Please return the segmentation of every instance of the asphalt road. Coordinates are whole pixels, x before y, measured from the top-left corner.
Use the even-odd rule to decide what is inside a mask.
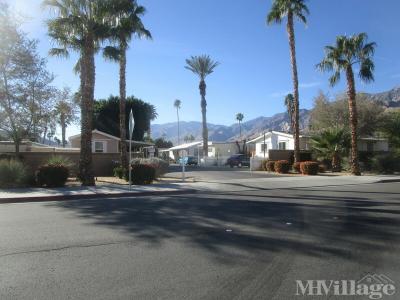
[[[197,181],[220,181],[236,179],[266,178],[277,177],[277,175],[272,173],[262,172],[251,172],[248,167],[237,168],[237,167],[232,168],[228,167],[207,167],[189,166],[185,166],[185,177],[193,178]],[[178,165],[173,165],[169,167],[169,172],[165,176],[169,177],[178,178],[182,178],[182,167]],[[285,175],[279,175],[283,177]]]
[[[384,274],[394,281],[400,290],[400,190],[399,183],[350,185],[339,187],[316,187],[243,191],[221,194],[215,193],[161,197],[155,197],[12,204],[0,205],[0,299],[241,299],[303,299],[296,296],[296,280],[326,279],[357,280],[368,274]],[[365,297],[331,297],[328,299],[368,299]],[[400,299],[400,291],[396,295],[384,299]],[[327,299],[327,297],[308,298],[304,299]]]

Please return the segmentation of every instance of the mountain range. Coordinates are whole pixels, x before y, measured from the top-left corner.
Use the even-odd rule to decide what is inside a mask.
[[[242,123],[242,136],[248,138],[254,137],[264,131],[273,130],[287,132],[289,128],[289,115],[285,112],[276,114],[270,117],[265,117],[261,116],[251,120]],[[235,124],[228,126],[208,123],[209,137],[209,141],[234,141],[238,139],[240,135],[239,125]],[[379,103],[386,108],[396,108],[400,107],[400,86],[389,91],[375,94],[367,94],[370,99]],[[175,145],[178,139],[177,134],[177,122],[173,122],[162,124],[153,124],[151,127],[152,137],[155,138],[163,137],[168,140],[172,141]],[[187,135],[193,135],[196,140],[201,140],[202,130],[202,123],[195,121],[186,122],[180,121],[180,133],[181,139]],[[300,130],[307,130],[309,122],[311,110],[304,109],[300,109],[299,117],[300,121]]]

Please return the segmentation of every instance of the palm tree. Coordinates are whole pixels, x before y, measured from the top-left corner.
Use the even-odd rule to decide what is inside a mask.
[[[181,108],[181,100],[177,99],[174,102],[174,106],[176,109],[177,117],[178,133],[178,146],[180,143],[180,128],[179,115],[179,111]]]
[[[81,111],[81,145],[79,165],[79,177],[83,185],[95,185],[92,161],[92,125],[94,94],[95,80],[95,62],[94,57],[96,52],[100,47],[100,43],[109,36],[109,25],[106,21],[106,17],[111,1],[89,0],[45,0],[43,3],[53,9],[57,15],[56,17],[47,21],[49,36],[60,46],[50,50],[50,55],[54,55],[68,57],[70,49],[79,53],[78,67],[80,75]]]
[[[55,112],[56,122],[61,126],[62,138],[62,147],[66,148],[65,147],[66,143],[66,130],[67,126],[76,121],[77,109],[76,110],[77,104],[72,97],[69,88],[65,88],[59,92],[59,100],[55,107]]]
[[[146,11],[144,7],[137,4],[135,0],[120,0],[113,2],[113,6],[109,13],[110,13],[110,21],[112,25],[111,32],[111,39],[118,45],[109,46],[105,47],[103,55],[107,58],[119,62],[119,82],[120,100],[119,104],[120,144],[120,163],[123,168],[128,169],[127,147],[126,140],[127,135],[126,130],[126,114],[125,110],[126,102],[126,66],[127,62],[126,55],[127,50],[132,37],[152,39],[151,33],[144,26],[141,20]]]
[[[236,120],[238,121],[239,125],[240,135],[240,139],[242,136],[241,123],[244,118],[244,115],[241,113],[237,113],[236,116]]]
[[[287,18],[287,24],[286,24],[289,42],[292,71],[294,106],[294,140],[294,158],[295,162],[298,162],[300,158],[299,129],[299,101],[298,78],[296,57],[294,25],[294,19],[296,18],[305,24],[307,22],[306,17],[309,13],[309,11],[303,0],[274,0],[271,10],[267,17],[267,24],[278,23],[279,25],[286,16]]]
[[[208,133],[206,117],[206,110],[207,104],[205,96],[206,96],[206,87],[205,78],[213,72],[215,68],[219,65],[219,62],[214,61],[207,55],[203,55],[199,56],[193,56],[189,59],[186,59],[186,64],[188,64],[184,67],[199,76],[200,82],[199,87],[201,98],[202,123],[203,131],[202,129],[203,143],[203,153],[204,157],[208,157]]]
[[[195,138],[191,133],[190,135],[186,135],[184,138],[185,143],[193,142],[195,139]]]
[[[330,159],[332,166],[332,172],[341,172],[341,157],[346,151],[350,143],[350,137],[348,133],[342,128],[337,129],[327,129],[312,137],[311,142],[313,149],[321,159]]]
[[[285,98],[285,105],[287,109],[287,112],[289,117],[290,123],[290,127],[291,131],[293,130],[294,126],[294,111],[295,107],[294,102],[294,98],[292,94],[288,94]]]
[[[366,32],[348,37],[344,36],[337,36],[335,45],[325,47],[325,57],[316,67],[322,71],[333,71],[334,73],[330,78],[330,85],[333,86],[340,80],[341,72],[346,73],[347,85],[347,92],[349,109],[351,136],[351,164],[352,174],[356,175],[360,175],[360,171],[358,157],[358,149],[357,145],[358,139],[357,135],[358,119],[356,105],[356,93],[353,66],[357,64],[360,66],[359,76],[362,81],[369,82],[374,80],[373,72],[374,70],[374,64],[372,60],[376,45],[375,43],[367,43],[368,38]]]

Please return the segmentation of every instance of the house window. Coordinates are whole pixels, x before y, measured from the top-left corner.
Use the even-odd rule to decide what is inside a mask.
[[[104,151],[104,142],[100,141],[95,141],[94,144],[94,152],[97,153],[103,153]]]
[[[281,150],[286,150],[286,142],[279,142],[278,145],[278,149]]]
[[[263,151],[267,152],[268,150],[268,144],[261,144],[261,152],[265,152]]]

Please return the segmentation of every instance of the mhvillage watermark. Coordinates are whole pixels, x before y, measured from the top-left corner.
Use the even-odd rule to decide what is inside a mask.
[[[388,277],[382,274],[369,274],[358,280],[303,280],[296,280],[296,296],[325,296],[329,295],[338,296],[365,296],[371,299],[380,299],[384,296],[393,296],[396,291],[395,282]]]

